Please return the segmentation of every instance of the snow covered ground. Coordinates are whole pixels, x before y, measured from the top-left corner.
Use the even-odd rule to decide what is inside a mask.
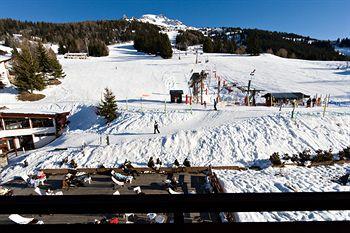
[[[250,170],[244,171],[215,171],[222,183],[226,192],[235,193],[266,192],[325,192],[350,191],[350,186],[344,186],[332,181],[345,174],[350,172],[350,165],[321,166],[309,168],[303,167],[269,168],[259,171]],[[256,222],[267,221],[326,221],[336,220],[341,221],[346,220],[350,221],[350,211],[303,211],[295,212],[290,211],[286,212],[270,212],[248,213],[235,213],[237,221],[247,222],[252,221]]]
[[[190,52],[178,54],[167,60],[135,51],[130,43],[109,46],[111,54],[107,57],[79,60],[59,58],[66,75],[61,85],[49,87],[42,92],[47,97],[37,102],[21,102],[16,100],[16,94],[13,88],[0,90],[0,106],[6,105],[13,111],[24,108],[45,111],[70,111],[70,124],[66,132],[59,138],[45,147],[27,153],[11,160],[10,165],[1,171],[0,177],[2,181],[6,181],[22,173],[29,173],[36,169],[60,167],[59,162],[66,158],[75,160],[80,167],[116,166],[128,158],[137,166],[145,166],[149,157],[160,157],[166,165],[170,165],[176,158],[180,161],[188,157],[193,165],[238,165],[245,166],[265,164],[272,152],[289,153],[296,153],[308,148],[315,150],[332,148],[336,151],[348,146],[350,141],[350,79],[349,70],[337,68],[346,66],[344,62],[309,61],[293,59],[286,59],[266,54],[256,57],[241,55],[217,54],[205,54],[199,56],[200,63],[195,64],[196,55]],[[208,104],[206,109],[199,104],[189,105],[164,103],[170,99],[169,89],[182,89],[188,95],[188,83],[192,72],[199,72],[204,69],[212,74],[215,69],[218,76],[227,81],[247,84],[252,70],[257,69],[252,80],[253,85],[268,92],[301,92],[312,95],[331,95],[331,104],[323,118],[321,107],[307,109],[303,107],[296,108],[296,119],[290,119],[291,108],[259,107],[234,106],[220,103],[218,112],[212,111],[212,102],[216,95],[216,82],[213,75],[205,83],[209,88],[208,95],[204,96]],[[258,172],[250,171],[220,173],[228,191],[238,192],[259,191],[289,191],[282,186],[277,186],[273,168]],[[110,87],[116,96],[121,116],[108,126],[96,116],[94,107],[100,101],[103,89]],[[311,169],[308,177],[300,181],[301,191],[327,190],[329,186],[336,191],[341,191],[341,187],[331,186],[327,183],[312,187],[307,180],[317,180],[316,174],[343,171],[347,167],[331,167],[323,169],[319,168]],[[326,212],[312,215],[302,215],[307,219],[335,219],[345,216]],[[255,219],[297,219],[296,215],[255,215]],[[301,173],[308,174],[307,168],[291,169],[289,173],[293,177]],[[251,188],[255,175],[263,176],[264,182]],[[153,135],[153,124],[155,120],[159,122],[161,134]],[[236,181],[240,176],[249,178],[244,185],[244,179],[236,186]],[[26,159],[30,165],[24,168],[18,164]],[[240,215],[242,220],[249,219],[249,215]],[[106,145],[106,135],[109,135],[110,145]],[[55,148],[68,148],[64,151],[54,151]],[[297,183],[292,183],[293,187],[298,187]],[[83,150],[81,144],[87,144]]]

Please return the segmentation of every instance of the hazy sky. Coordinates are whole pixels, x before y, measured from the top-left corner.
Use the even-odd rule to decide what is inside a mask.
[[[60,22],[105,19],[120,19],[123,15],[139,17],[144,14],[163,14],[170,18],[178,19],[188,25],[199,27],[206,26],[231,26],[255,28],[280,31],[292,32],[321,39],[335,39],[339,37],[350,37],[350,0],[0,0],[1,5],[0,10],[0,18],[11,18],[34,21],[43,21]]]

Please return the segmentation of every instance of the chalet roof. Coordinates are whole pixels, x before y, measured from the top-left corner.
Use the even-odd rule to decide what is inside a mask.
[[[310,96],[311,95],[307,95],[300,92],[285,92],[281,93],[268,93],[262,96],[262,97],[266,98],[271,96],[275,98],[276,99],[300,99],[309,98]]]
[[[0,117],[4,118],[15,117],[13,118],[30,117],[36,117],[40,118],[45,117],[55,117],[59,115],[69,115],[69,112],[57,112],[45,111],[41,111],[29,109],[2,109],[4,110],[0,110]]]
[[[7,56],[0,56],[0,63],[9,61],[13,58]]]

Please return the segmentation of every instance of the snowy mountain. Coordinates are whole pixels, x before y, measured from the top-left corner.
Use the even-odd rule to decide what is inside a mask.
[[[149,14],[146,14],[141,17],[142,18],[137,19],[142,22],[147,23],[154,24],[168,29],[177,30],[184,30],[189,28],[188,26],[184,25],[181,21],[173,19],[170,19],[165,16],[161,14],[159,15]]]

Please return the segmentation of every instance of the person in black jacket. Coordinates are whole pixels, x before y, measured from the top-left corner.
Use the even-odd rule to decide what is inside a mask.
[[[154,157],[150,157],[149,161],[148,162],[148,167],[153,169],[155,165],[153,158]]]
[[[189,160],[186,158],[183,163],[184,166],[187,167],[191,167]]]
[[[160,133],[159,128],[157,121],[155,121],[154,126],[154,134],[159,133]]]

